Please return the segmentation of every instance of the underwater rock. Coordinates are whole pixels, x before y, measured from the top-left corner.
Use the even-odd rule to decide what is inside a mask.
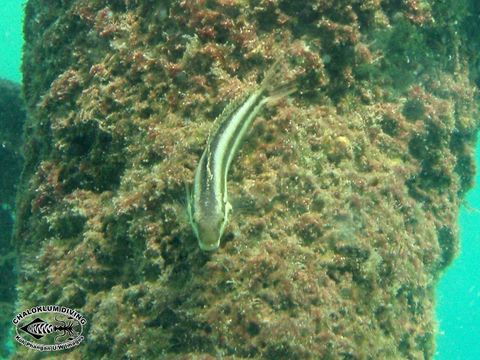
[[[13,228],[16,190],[22,166],[21,143],[24,122],[26,117],[25,108],[21,94],[21,85],[0,78],[0,168],[2,172],[0,179],[0,306],[0,357],[6,357],[8,353],[6,346],[8,332],[11,327],[11,319],[14,314],[15,288],[16,274],[14,269],[16,262],[13,245],[11,240]]]
[[[24,91],[29,112],[25,140],[25,164],[18,203],[15,244],[21,256],[18,311],[33,305],[58,304],[79,310],[88,320],[84,343],[65,354],[65,358],[194,359],[226,358],[299,359],[432,359],[434,352],[434,287],[442,270],[453,260],[458,244],[456,220],[460,202],[472,183],[474,164],[472,155],[478,123],[475,103],[478,60],[472,53],[475,27],[466,26],[469,1],[465,1],[465,12],[451,16],[452,1],[288,1],[284,0],[142,1],[87,1],[53,2],[29,0],[25,17]],[[297,81],[299,91],[260,113],[229,173],[229,193],[234,209],[218,252],[202,253],[186,216],[184,183],[190,183],[215,119],[235,98],[256,87],[275,59],[282,59],[285,79]],[[36,356],[19,345],[16,359],[32,359]]]

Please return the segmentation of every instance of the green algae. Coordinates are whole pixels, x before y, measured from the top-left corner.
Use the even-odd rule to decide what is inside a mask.
[[[107,358],[156,359],[208,358],[325,359],[432,358],[434,351],[433,291],[440,272],[453,260],[458,246],[456,218],[462,196],[471,185],[474,170],[472,149],[477,128],[476,73],[471,71],[477,60],[464,42],[466,10],[451,18],[446,2],[422,1],[306,1],[300,6],[294,1],[271,0],[163,1],[156,4],[145,1],[77,1],[59,4],[30,0],[26,8],[24,74],[29,117],[25,142],[26,163],[18,203],[15,243],[20,253],[19,309],[48,302],[77,308],[89,321],[84,343],[63,358]],[[197,247],[183,209],[184,182],[190,182],[213,120],[230,100],[255,86],[267,67],[279,56],[287,60],[286,78],[298,78],[302,90],[274,108],[267,108],[257,121],[231,173],[230,193],[251,208],[232,219],[220,251],[204,255]],[[16,358],[36,358],[20,347]]]

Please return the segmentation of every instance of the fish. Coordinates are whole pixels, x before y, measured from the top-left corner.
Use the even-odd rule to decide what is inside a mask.
[[[60,334],[55,337],[55,341],[62,337],[68,336],[72,339],[78,335],[74,328],[76,320],[69,318],[69,320],[63,321],[56,319],[55,323],[49,323],[39,318],[36,318],[28,324],[24,325],[21,329],[33,337],[37,340],[45,336],[56,332]]]
[[[222,113],[214,122],[215,126],[210,133],[204,150],[195,171],[192,191],[187,185],[187,209],[190,224],[197,239],[200,249],[204,251],[213,251],[219,248],[221,240],[232,212],[232,206],[228,200],[227,181],[230,167],[248,131],[258,114],[267,103],[273,103],[295,92],[297,88],[293,81],[283,82],[278,80],[280,73],[279,68],[280,62],[276,61],[267,72],[262,82],[252,90],[228,104]]]

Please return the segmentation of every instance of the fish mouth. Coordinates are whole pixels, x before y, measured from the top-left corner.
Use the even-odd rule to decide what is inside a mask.
[[[199,244],[200,249],[204,251],[214,251],[218,249],[219,247],[219,242],[213,243],[212,244],[204,243],[200,241]]]

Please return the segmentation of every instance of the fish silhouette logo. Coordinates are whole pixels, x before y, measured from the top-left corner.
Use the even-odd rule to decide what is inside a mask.
[[[84,326],[87,322],[85,318],[77,311],[63,306],[55,305],[37,306],[17,314],[12,321],[16,328],[16,341],[29,348],[39,351],[52,351],[67,350],[80,344],[84,338],[82,335]]]
[[[59,319],[55,318],[55,323],[51,324],[39,318],[36,318],[29,323],[19,328],[36,339],[39,339],[45,336],[57,332],[61,333],[56,337],[55,342],[57,342],[59,338],[61,338],[68,335],[70,340],[74,338],[78,333],[74,330],[74,326],[75,320],[71,318],[67,321],[57,320]]]

